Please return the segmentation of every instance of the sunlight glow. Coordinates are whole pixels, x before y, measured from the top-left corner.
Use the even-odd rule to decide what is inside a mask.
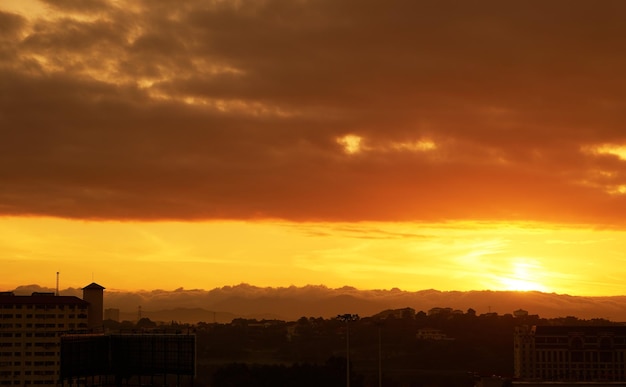
[[[77,221],[49,218],[0,217],[0,266],[12,276],[0,278],[0,291],[24,284],[53,285],[55,272],[61,271],[63,286],[82,286],[94,273],[107,287],[127,290],[193,288],[206,289],[245,282],[260,286],[299,286],[321,284],[336,288],[348,285],[361,289],[444,290],[503,290],[556,292],[577,295],[623,295],[623,279],[626,275],[626,268],[617,262],[626,262],[626,237],[624,231],[523,223],[483,222],[407,223],[368,222],[356,224],[347,223],[241,222],[117,222]]]
[[[343,146],[344,152],[348,154],[355,154],[361,151],[361,145],[362,137],[353,134],[349,134],[344,136],[337,139],[337,143]]]
[[[626,193],[626,185],[622,184],[623,185],[619,185],[612,188],[614,189],[609,190],[609,193],[613,195],[625,195]]]
[[[616,156],[622,160],[626,160],[626,145],[608,144],[602,144],[604,145],[597,146],[590,149],[593,153],[609,155],[613,155]]]
[[[504,290],[525,291],[548,291],[545,285],[541,283],[542,271],[540,265],[530,260],[522,259],[518,259],[511,264],[511,273],[502,277],[500,281],[504,287]]]
[[[392,148],[396,150],[405,151],[420,152],[429,151],[437,149],[436,143],[430,140],[421,140],[417,141],[409,142],[404,142],[392,143]]]

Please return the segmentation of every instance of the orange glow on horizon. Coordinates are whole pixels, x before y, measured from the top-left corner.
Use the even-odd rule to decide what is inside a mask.
[[[0,217],[0,255],[3,268],[12,275],[2,279],[0,286],[3,290],[29,284],[53,287],[55,272],[60,271],[62,287],[81,287],[93,277],[109,289],[139,290],[187,288],[208,289],[242,283],[274,287],[320,285],[336,288],[348,285],[361,289],[384,289],[399,288],[410,292],[431,288],[444,291],[461,290],[535,290],[576,295],[624,295],[622,280],[626,270],[617,264],[625,258],[626,242],[622,231],[520,223],[457,222],[440,224],[386,223],[341,224],[273,222],[99,222],[41,218]]]

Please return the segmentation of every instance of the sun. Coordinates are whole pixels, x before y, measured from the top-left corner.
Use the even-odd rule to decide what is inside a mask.
[[[539,291],[544,292],[548,291],[547,286],[542,283],[543,271],[540,264],[533,260],[518,258],[511,263],[511,269],[510,274],[502,275],[499,280],[504,290],[519,291]]]

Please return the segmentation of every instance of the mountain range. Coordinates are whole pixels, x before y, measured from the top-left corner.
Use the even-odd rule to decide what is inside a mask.
[[[115,308],[120,310],[120,320],[135,321],[141,316],[156,321],[176,321],[188,323],[205,322],[229,322],[236,318],[274,319],[293,321],[303,317],[318,317],[329,318],[340,314],[351,313],[366,317],[388,309],[410,308],[425,312],[436,307],[447,307],[465,312],[471,308],[479,314],[488,313],[507,314],[522,309],[545,318],[552,318],[572,316],[584,319],[604,318],[613,321],[626,321],[626,296],[591,297],[533,291],[528,292],[483,290],[479,291],[440,291],[431,289],[418,291],[406,291],[395,288],[388,290],[361,290],[351,287],[331,288],[321,285],[309,285],[301,287],[259,287],[247,284],[241,284],[234,286],[226,286],[210,290],[192,289],[138,291],[104,290],[104,308]],[[35,285],[25,285],[12,290],[16,295],[26,295],[35,292],[51,292],[55,290]],[[83,296],[80,288],[69,288],[60,291],[60,295]]]

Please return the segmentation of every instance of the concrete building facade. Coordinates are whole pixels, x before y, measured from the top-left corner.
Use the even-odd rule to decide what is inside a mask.
[[[92,327],[102,326],[102,286],[98,294],[94,288],[98,284],[91,284],[88,291],[92,305],[89,301],[73,296],[57,296],[53,293],[34,293],[29,296],[16,295],[11,292],[0,293],[0,386],[55,385],[60,377],[60,336],[72,332],[86,332]],[[98,316],[97,308],[100,308],[99,321],[89,319],[90,312]]]
[[[541,381],[545,382],[610,383],[620,383],[626,381],[626,326],[616,325],[606,326],[525,326],[517,328],[514,337],[514,375],[517,380],[529,382]]]

